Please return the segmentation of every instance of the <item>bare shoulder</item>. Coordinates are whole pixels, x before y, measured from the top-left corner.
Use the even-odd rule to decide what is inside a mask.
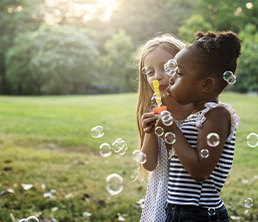
[[[217,107],[215,108],[214,108],[208,111],[205,115],[207,119],[213,119],[215,121],[220,121],[218,122],[225,121],[226,121],[230,123],[231,121],[231,116],[229,112],[226,108],[222,107]]]

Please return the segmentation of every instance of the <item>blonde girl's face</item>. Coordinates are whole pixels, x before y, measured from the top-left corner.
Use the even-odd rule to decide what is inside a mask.
[[[174,58],[175,57],[168,52],[160,48],[155,48],[145,57],[143,65],[147,78],[148,83],[154,92],[153,82],[154,80],[158,80],[159,82],[159,86],[161,97],[165,97],[167,93],[166,89],[169,85],[169,80],[171,76],[167,75],[164,71],[164,64],[169,60]]]

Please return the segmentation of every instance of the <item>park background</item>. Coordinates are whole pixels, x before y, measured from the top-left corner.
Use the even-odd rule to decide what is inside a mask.
[[[242,52],[237,73],[237,82],[222,94],[221,101],[231,104],[241,118],[241,124],[237,134],[236,154],[232,170],[221,194],[232,220],[241,221],[257,221],[258,208],[256,202],[258,196],[256,188],[258,171],[256,162],[258,158],[257,149],[248,147],[246,143],[246,136],[253,132],[257,133],[258,119],[258,102],[257,98],[258,84],[258,59],[257,55],[258,43],[258,5],[257,1],[231,0],[224,1],[212,0],[93,0],[2,0],[0,7],[0,115],[0,221],[14,222],[32,215],[37,216],[41,222],[54,221],[65,222],[72,221],[124,221],[140,221],[141,207],[138,201],[145,197],[146,182],[132,181],[135,176],[138,165],[132,158],[132,151],[138,148],[138,137],[135,119],[137,80],[137,70],[134,60],[137,48],[147,40],[158,34],[170,33],[186,42],[192,42],[195,31],[224,31],[231,30],[237,33],[243,41]],[[118,138],[123,138],[128,144],[128,151],[122,156],[114,154],[104,159],[99,153],[99,145],[105,142],[111,144]],[[124,178],[124,190],[118,195],[110,196],[106,189],[105,178],[112,173],[117,173]],[[104,126],[105,135],[98,139],[92,139],[90,131],[96,125]],[[253,198],[253,206],[247,209],[243,202],[248,198]]]

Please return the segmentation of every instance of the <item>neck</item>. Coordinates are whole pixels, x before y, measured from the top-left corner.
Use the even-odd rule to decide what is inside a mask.
[[[219,103],[219,98],[217,97],[212,99],[206,100],[205,100],[193,103],[193,109],[192,114],[196,113],[204,109],[205,109],[205,103],[211,102],[218,103]]]
[[[192,110],[192,104],[185,105],[181,105],[176,102],[175,100],[170,97],[167,97],[163,98],[164,103],[163,105],[167,106],[168,111],[170,112],[174,119],[175,118],[177,120],[182,120],[186,118],[191,114]]]

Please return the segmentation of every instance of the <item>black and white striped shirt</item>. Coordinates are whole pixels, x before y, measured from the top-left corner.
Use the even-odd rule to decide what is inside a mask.
[[[204,114],[208,112],[212,108],[219,106],[225,107],[231,115],[232,123],[231,132],[226,142],[220,159],[215,168],[210,175],[209,178],[199,183],[194,180],[184,168],[180,162],[176,154],[171,158],[169,171],[168,194],[168,203],[175,205],[190,205],[199,206],[205,208],[219,208],[224,204],[219,194],[224,184],[232,165],[234,155],[235,141],[235,131],[240,123],[240,119],[235,113],[231,106],[223,103],[216,104],[214,103],[208,103],[205,110],[185,120],[178,122],[178,125],[186,138],[193,149],[196,149],[198,130],[197,126],[202,124],[206,119]]]

